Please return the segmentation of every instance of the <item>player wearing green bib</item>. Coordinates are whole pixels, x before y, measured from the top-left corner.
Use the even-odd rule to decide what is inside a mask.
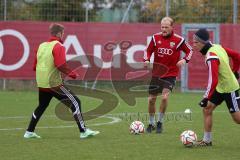
[[[240,54],[232,50],[227,48],[223,48],[220,44],[212,44],[209,40],[209,32],[205,29],[200,29],[194,34],[193,43],[194,49],[201,52],[205,57],[205,61],[208,67],[209,74],[208,83],[207,89],[203,97],[203,98],[199,104],[203,108],[204,124],[204,135],[203,139],[196,144],[199,146],[212,146],[212,114],[214,109],[224,101],[225,101],[229,111],[233,119],[236,123],[240,124],[240,99],[238,91],[239,91],[239,85],[238,80],[239,76],[238,72],[240,65]],[[232,60],[233,64],[232,68],[230,67],[229,56]]]
[[[66,62],[66,54],[65,48],[62,41],[64,33],[64,27],[60,24],[51,24],[50,27],[51,38],[48,41],[41,43],[38,49],[35,61],[36,79],[39,92],[38,103],[37,107],[32,114],[31,120],[25,133],[23,138],[42,138],[34,132],[38,122],[52,99],[52,98],[56,98],[67,106],[71,109],[72,113],[80,132],[80,138],[85,138],[96,135],[100,131],[94,131],[86,128],[84,120],[82,115],[81,108],[81,104],[80,99],[63,84],[62,80],[61,73],[63,73],[74,79],[79,75],[76,72],[71,70],[68,66]]]

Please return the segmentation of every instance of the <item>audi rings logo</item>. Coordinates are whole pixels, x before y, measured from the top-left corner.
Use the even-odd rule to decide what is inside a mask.
[[[158,48],[158,53],[166,55],[172,55],[173,54],[173,50],[168,48]]]
[[[2,58],[4,53],[4,49],[3,44],[1,38],[1,37],[6,36],[8,35],[13,36],[19,39],[23,45],[23,54],[20,60],[14,64],[7,65],[0,62],[0,68],[0,70],[9,71],[17,70],[18,69],[24,65],[27,60],[29,56],[29,51],[30,51],[28,42],[24,35],[19,32],[15,30],[9,29],[5,29],[7,30],[0,30],[0,61],[1,61]]]

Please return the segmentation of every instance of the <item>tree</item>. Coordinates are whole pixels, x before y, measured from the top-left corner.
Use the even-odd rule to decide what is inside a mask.
[[[25,3],[25,1],[23,0],[12,0],[10,1],[8,0],[6,4],[7,11],[6,16],[7,16],[7,20],[27,20],[31,19],[35,20],[36,18],[35,16],[37,11],[34,7],[34,3]],[[4,9],[4,0],[1,0],[1,5],[0,10],[3,15]],[[3,16],[4,18],[4,15]]]
[[[165,0],[151,0],[153,1],[149,1],[145,3],[144,7],[141,8],[140,21],[141,22],[160,22],[161,18],[165,15],[166,9],[165,9],[166,7]]]
[[[84,0],[70,0],[72,1],[66,0],[60,0],[62,1],[54,0],[45,0],[38,2],[36,5],[37,8],[39,8],[39,20],[56,21],[85,21],[85,8],[84,10],[82,3],[83,5]]]
[[[229,3],[229,0],[210,0],[212,1],[206,0],[169,0],[170,4],[169,8],[170,12],[169,15],[174,18],[176,22],[181,23],[221,23],[232,22],[232,3]],[[147,1],[145,10],[143,12],[142,17],[142,21],[147,22],[160,22],[161,18],[165,16],[166,9],[165,4],[166,0],[152,0],[148,2]]]

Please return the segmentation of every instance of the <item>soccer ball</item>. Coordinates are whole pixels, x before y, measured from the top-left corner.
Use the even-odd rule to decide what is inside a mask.
[[[183,132],[182,132],[180,136],[180,139],[183,145],[187,147],[191,147],[196,144],[197,140],[197,136],[195,132],[191,130],[187,130]]]
[[[131,134],[139,134],[144,133],[145,128],[144,130],[144,124],[140,121],[135,121],[133,122],[132,122],[129,129]]]

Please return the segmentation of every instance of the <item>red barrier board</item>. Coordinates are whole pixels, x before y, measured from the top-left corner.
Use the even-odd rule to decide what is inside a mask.
[[[94,79],[96,77],[96,71],[99,72],[98,79],[107,80],[113,79],[122,80],[121,76],[111,77],[110,70],[113,69],[115,64],[124,63],[134,63],[141,62],[147,44],[153,34],[160,31],[160,24],[128,24],[106,23],[62,23],[65,27],[64,45],[67,53],[67,59],[71,59],[79,55],[80,62],[79,66],[81,66],[79,72],[86,70],[86,66],[95,71],[94,74],[87,78]],[[23,22],[18,21],[14,22],[0,22],[0,77],[9,78],[32,79],[36,76],[33,70],[33,64],[35,55],[35,51],[41,42],[48,40],[49,36],[48,28],[51,23],[43,22]],[[108,50],[105,48],[108,43],[113,43],[117,42],[120,47],[113,50]],[[114,58],[112,57],[118,54],[122,54],[126,56],[125,62],[121,62],[121,59]],[[176,33],[180,33],[180,25],[175,25]],[[121,45],[127,44],[130,43],[130,47],[121,49]],[[97,60],[91,60],[87,58],[95,57]],[[101,65],[97,62],[98,58],[102,63]],[[87,60],[88,64],[84,64]]]

